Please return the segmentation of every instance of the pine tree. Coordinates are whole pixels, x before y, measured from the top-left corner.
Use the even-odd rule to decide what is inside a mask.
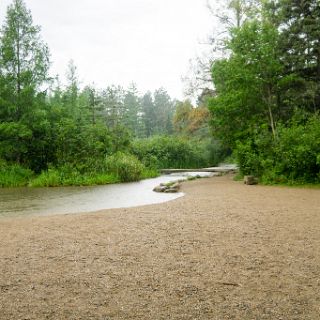
[[[30,11],[27,9],[23,0],[14,0],[12,5],[8,6],[7,14],[4,25],[1,31],[0,46],[0,69],[2,74],[5,79],[7,87],[10,91],[10,103],[14,106],[13,117],[17,122],[27,113],[34,96],[38,93],[44,83],[48,79],[49,57],[49,52],[47,47],[40,38],[40,27],[34,26]]]
[[[290,84],[295,87],[295,91],[290,99],[297,102],[308,110],[315,111],[320,108],[320,15],[320,2],[317,0],[282,0],[277,3],[279,7],[279,18],[282,31],[281,39],[283,55],[283,61],[285,65],[287,74],[292,75],[294,81]]]
[[[33,25],[32,17],[23,0],[14,0],[12,4],[8,7],[5,21],[0,33],[0,90],[1,94],[0,105],[1,126],[0,127],[0,156],[9,161],[14,161],[28,165],[35,170],[39,170],[44,166],[48,158],[46,151],[46,145],[50,144],[48,137],[48,130],[45,101],[45,94],[41,90],[48,79],[49,57],[48,48],[43,42],[40,37],[40,28]]]

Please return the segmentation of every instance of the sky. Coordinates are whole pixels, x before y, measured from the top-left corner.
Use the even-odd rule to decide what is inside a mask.
[[[205,0],[25,0],[27,7],[31,10],[34,24],[41,26],[41,37],[48,45],[50,50],[52,65],[50,73],[54,75],[59,74],[63,83],[69,60],[74,60],[82,85],[94,84],[99,88],[104,88],[111,84],[127,86],[134,81],[141,93],[163,87],[168,91],[171,96],[179,99],[183,98],[184,82],[180,79],[188,73],[190,59],[194,58],[205,49],[203,43],[212,28],[211,18]],[[11,0],[0,0],[0,22],[3,26],[6,9]]]

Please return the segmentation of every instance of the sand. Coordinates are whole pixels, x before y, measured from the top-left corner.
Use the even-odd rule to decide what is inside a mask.
[[[5,219],[0,219],[0,319],[101,319],[218,319],[284,319],[320,319],[320,190],[279,187],[249,186],[233,181],[231,176],[223,176],[183,183],[184,197],[165,203],[134,208],[109,210],[94,213]]]

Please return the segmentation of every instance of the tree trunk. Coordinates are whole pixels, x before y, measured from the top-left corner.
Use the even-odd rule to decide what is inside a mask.
[[[267,98],[268,109],[269,115],[270,124],[272,131],[273,137],[275,140],[276,136],[276,130],[275,125],[274,118],[272,110],[272,91],[270,87],[271,86],[268,86],[267,93],[268,97]]]
[[[18,34],[16,47],[17,53],[17,89],[17,120],[20,120],[21,114],[20,96],[21,92],[21,70],[20,51],[20,27],[18,22],[17,29]]]

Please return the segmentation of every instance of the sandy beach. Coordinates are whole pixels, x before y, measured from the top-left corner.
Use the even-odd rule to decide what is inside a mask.
[[[213,320],[236,319],[242,320],[265,319],[291,320],[298,319],[320,319],[320,189],[311,189],[259,186],[247,186],[240,182],[233,181],[232,176],[223,176],[183,183],[184,197],[166,203],[126,209],[115,209],[89,213],[38,217],[10,218],[0,219],[0,320],[33,319],[97,319],[101,320],[120,319],[208,319]]]

